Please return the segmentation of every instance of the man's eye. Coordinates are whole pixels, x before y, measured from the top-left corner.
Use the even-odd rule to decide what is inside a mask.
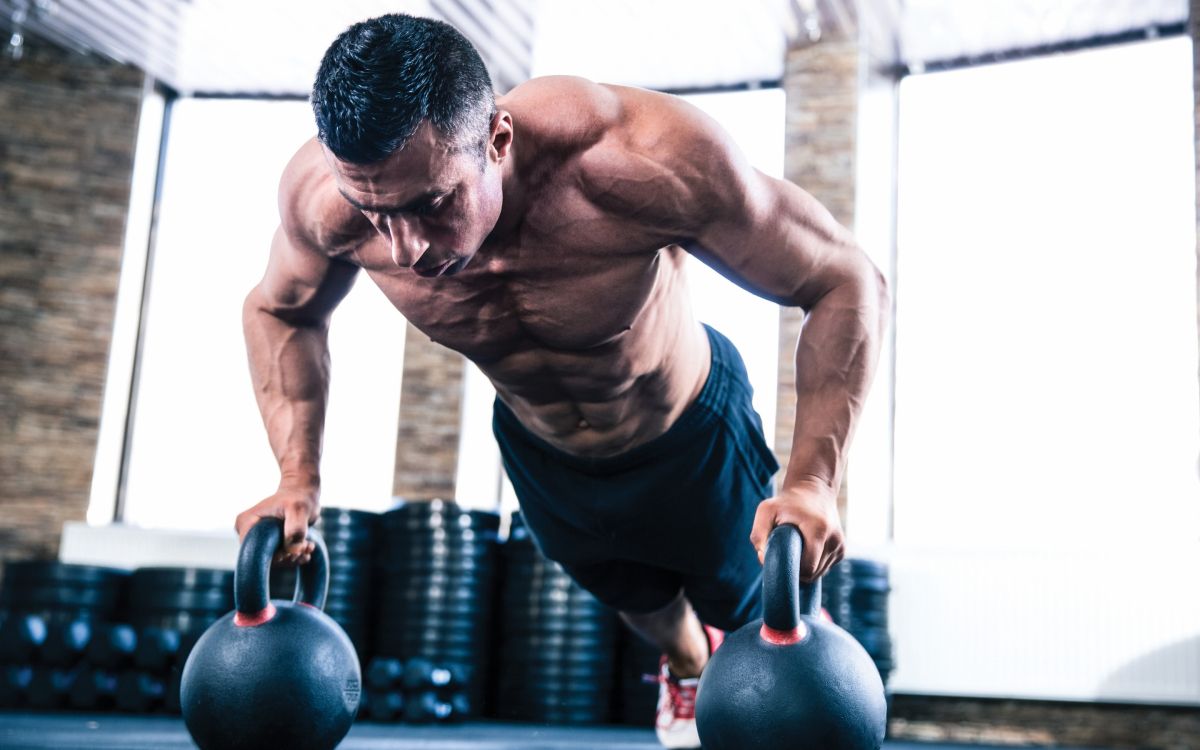
[[[429,216],[437,213],[443,209],[450,201],[452,194],[447,194],[436,199],[414,210],[413,213],[419,216]]]

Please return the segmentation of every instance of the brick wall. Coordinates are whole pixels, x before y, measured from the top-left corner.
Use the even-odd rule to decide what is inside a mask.
[[[32,555],[55,556],[63,521],[85,519],[116,294],[143,77],[139,71],[91,56],[80,56],[31,39],[20,62],[0,55],[0,430],[0,560]]]
[[[854,223],[856,131],[859,88],[859,42],[855,39],[824,36],[820,42],[796,44],[787,53],[784,81],[787,116],[785,136],[785,176],[818,199],[843,226],[852,227]],[[780,313],[777,412],[774,446],[783,471],[777,477],[785,476],[795,422],[795,351],[804,313],[798,308],[782,308]],[[844,519],[846,498],[843,486],[839,503]]]
[[[423,333],[410,324],[406,336],[394,484],[394,495],[411,499],[454,498],[462,404],[464,360],[462,356],[433,342]]]

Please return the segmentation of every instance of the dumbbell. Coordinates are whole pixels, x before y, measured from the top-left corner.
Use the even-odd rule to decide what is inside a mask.
[[[404,710],[404,721],[412,723],[447,722],[460,721],[470,715],[470,702],[465,694],[458,693],[447,699],[441,699],[435,691],[427,690],[407,695]]]
[[[142,629],[138,636],[137,643],[133,656],[134,667],[158,674],[165,674],[170,666],[176,659],[180,650],[181,640],[179,632],[171,628],[162,628],[151,626]]]
[[[387,722],[394,722],[398,720],[404,715],[406,701],[403,693],[397,690],[377,691],[372,692],[368,707],[368,716],[372,721]]]
[[[0,627],[0,663],[17,664],[31,664],[36,661],[47,635],[46,621],[38,615],[13,613],[9,616]]]
[[[404,688],[406,692],[420,691],[430,689],[440,689],[462,687],[468,682],[468,672],[465,666],[457,663],[436,664],[424,658],[415,658],[410,660],[404,670]]]
[[[67,702],[73,708],[91,710],[109,710],[115,705],[117,686],[117,677],[115,672],[107,669],[82,668],[67,693]]]
[[[88,620],[77,619],[48,623],[46,637],[41,648],[41,662],[47,666],[70,667],[80,661],[93,638],[95,624]]]
[[[117,678],[116,693],[116,705],[118,709],[131,712],[144,713],[150,712],[163,700],[165,689],[163,680],[155,675],[139,670],[127,670],[120,673]]]
[[[90,666],[108,669],[119,669],[127,667],[132,663],[133,655],[138,643],[137,632],[131,625],[120,623],[114,624],[101,624],[97,625],[84,657]]]
[[[29,665],[10,665],[0,667],[0,708],[13,708],[22,706],[26,701],[33,671]]]
[[[366,684],[375,691],[384,692],[391,690],[402,684],[405,676],[405,667],[399,659],[391,657],[374,656],[370,661],[366,674]]]
[[[33,667],[31,678],[27,690],[28,703],[33,708],[43,710],[50,710],[62,708],[66,702],[67,694],[76,678],[78,671],[44,666]]]

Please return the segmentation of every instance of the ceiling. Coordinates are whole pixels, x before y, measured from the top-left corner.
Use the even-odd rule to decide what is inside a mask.
[[[663,89],[706,89],[777,81],[782,77],[784,52],[790,39],[802,41],[861,30],[876,64],[918,69],[936,61],[974,59],[1128,33],[1177,27],[1187,20],[1188,0],[338,0],[0,0],[0,26],[10,33],[42,37],[77,51],[94,51],[137,66],[182,93],[306,96],[323,52],[334,37],[351,23],[390,11],[441,17],[462,29],[481,51],[501,92],[530,76],[560,73],[581,75],[598,80]]]

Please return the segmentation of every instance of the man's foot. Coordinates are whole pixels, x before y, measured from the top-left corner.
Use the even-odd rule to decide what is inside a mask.
[[[660,687],[656,723],[657,738],[665,748],[700,748],[700,743],[695,718],[695,703],[699,677],[679,678],[671,673],[665,654],[660,661],[660,671],[656,680]],[[720,646],[724,638],[724,632],[704,624],[704,630],[709,642],[710,655]]]

